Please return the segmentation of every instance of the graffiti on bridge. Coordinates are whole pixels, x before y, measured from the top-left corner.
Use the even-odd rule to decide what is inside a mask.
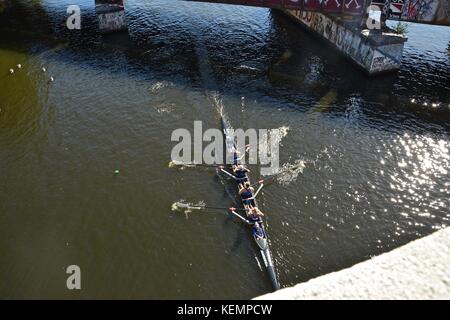
[[[365,69],[373,71],[390,69],[398,65],[401,57],[401,51],[399,51],[399,56],[390,56],[371,46],[365,38],[360,36],[358,32],[355,32],[325,15],[321,13],[315,12],[296,10],[288,10],[288,13],[292,15],[305,25],[330,42],[346,55],[351,57],[354,61]]]
[[[450,0],[354,0],[187,0],[191,1],[246,5],[252,6],[274,8],[321,12],[331,15],[335,15],[344,17],[360,17],[367,15],[367,9],[371,4],[377,6],[384,12],[386,17],[401,20],[437,24],[450,25]]]
[[[450,0],[372,0],[372,5],[376,5],[380,7],[386,16],[388,18],[416,22],[450,25]]]

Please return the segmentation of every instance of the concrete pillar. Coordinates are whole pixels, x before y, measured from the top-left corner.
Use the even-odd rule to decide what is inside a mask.
[[[127,30],[127,23],[124,9],[123,0],[96,0],[96,12],[99,24],[99,29],[101,33],[109,33],[119,31]]]
[[[296,10],[283,10],[283,12],[300,24],[308,30],[318,35],[333,46],[362,69],[371,75],[392,71],[399,69],[404,46],[404,44],[407,40],[406,36],[397,34],[385,27],[381,30],[370,30],[359,26],[359,23],[353,23],[343,22],[337,18],[326,15],[322,13],[316,12]]]

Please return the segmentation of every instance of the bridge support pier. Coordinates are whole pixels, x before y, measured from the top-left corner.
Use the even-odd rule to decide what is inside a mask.
[[[127,23],[123,4],[123,0],[96,0],[96,12],[98,21],[99,31],[102,33],[109,33],[119,31],[127,30]]]
[[[318,35],[330,44],[369,74],[373,75],[393,71],[399,69],[404,46],[404,44],[407,40],[406,36],[397,34],[388,29],[378,30],[371,30],[362,28],[354,23],[347,23],[339,21],[337,19],[318,12],[309,12],[298,10],[283,10],[283,12],[299,23],[308,30]]]

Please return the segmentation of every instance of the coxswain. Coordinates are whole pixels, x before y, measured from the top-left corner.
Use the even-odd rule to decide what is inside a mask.
[[[265,238],[265,235],[264,230],[259,222],[256,222],[253,226],[252,230],[252,234],[256,240],[263,239]]]

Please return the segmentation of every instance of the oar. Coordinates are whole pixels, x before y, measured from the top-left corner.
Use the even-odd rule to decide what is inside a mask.
[[[228,172],[229,171],[224,170],[224,166],[219,166],[219,167],[221,171],[222,172],[226,174],[232,178],[236,180],[238,180],[235,176]]]
[[[237,213],[236,212],[237,209],[233,207],[229,208],[228,208],[230,212],[243,221],[248,224],[252,224],[249,221]]]
[[[260,192],[264,185],[263,182],[259,182],[260,184],[260,186],[255,193],[253,197],[253,199],[255,199],[259,192]]]
[[[203,205],[192,205],[180,202],[177,202],[175,203],[176,207],[187,209],[192,209],[196,210],[209,209],[228,210],[230,208],[228,207],[211,206]],[[244,211],[246,210],[242,208],[239,208],[235,210]]]
[[[243,147],[245,147],[244,151],[247,152],[251,149],[251,144],[248,144]],[[240,153],[240,151],[236,149],[238,148],[234,147],[234,151]]]
[[[193,163],[187,163],[172,161],[173,165],[180,166],[199,166],[212,167],[216,167],[221,165],[223,164],[211,164]]]

